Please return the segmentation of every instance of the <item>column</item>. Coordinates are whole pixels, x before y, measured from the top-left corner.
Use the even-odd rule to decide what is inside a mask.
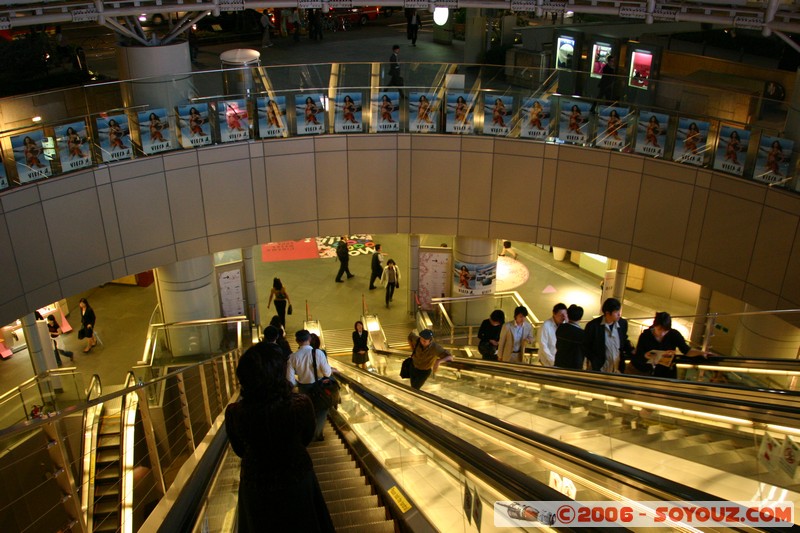
[[[459,262],[476,265],[497,262],[497,245],[496,240],[456,236],[453,251],[454,262]],[[479,325],[496,307],[495,301],[491,299],[472,301],[465,305],[451,304],[451,317],[456,325]]]
[[[214,272],[213,259],[210,255],[160,267],[155,270],[156,288],[164,322],[169,323],[218,318],[221,317],[219,298]],[[176,357],[217,352],[222,335],[222,326],[215,328],[204,326],[171,328],[168,341],[172,355]]]
[[[261,325],[258,307],[257,291],[255,267],[254,256],[254,247],[247,247],[242,250],[245,277],[246,289],[245,293],[249,304],[248,316],[252,324]]]
[[[800,328],[793,326],[775,315],[768,314],[745,315],[739,318],[739,324],[733,341],[732,356],[760,358],[778,358],[797,359],[800,346]],[[744,312],[759,311],[759,309],[747,304]]]
[[[411,234],[409,237],[409,275],[408,279],[409,295],[407,299],[409,307],[409,311],[413,314],[417,311],[417,307],[415,297],[419,289],[419,258],[420,238],[418,234]]]
[[[467,12],[465,25],[464,63],[482,63],[485,58],[486,44],[486,19],[483,10],[475,8],[467,8]]]
[[[707,329],[708,317],[705,316],[709,313],[712,290],[705,286],[701,286],[695,311],[695,317],[693,323],[690,339],[693,344],[698,345],[702,345],[705,350],[709,341]]]
[[[133,80],[122,84],[124,106],[148,105],[152,108],[164,108],[170,111],[177,105],[187,103],[196,93],[192,80],[192,68],[188,43],[184,41],[160,46],[118,46],[116,50],[120,79]],[[157,79],[153,77],[163,77],[163,81]]]
[[[626,287],[628,270],[628,262],[618,260],[615,272],[615,278],[612,296],[621,302],[623,301]]]
[[[35,375],[39,375],[49,370],[57,367],[52,350],[49,357],[45,350],[45,344],[42,342],[39,327],[40,322],[46,331],[46,321],[37,321],[33,312],[21,317],[22,329]]]

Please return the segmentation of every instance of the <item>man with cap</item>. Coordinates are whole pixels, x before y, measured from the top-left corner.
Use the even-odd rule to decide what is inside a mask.
[[[303,329],[296,332],[295,338],[299,349],[290,355],[287,366],[287,378],[291,385],[296,386],[301,393],[307,393],[317,380],[323,377],[330,377],[332,372],[325,351],[313,349],[310,344],[311,336],[308,330]],[[323,437],[324,424],[327,417],[328,409],[320,409],[315,404],[316,421],[315,439],[321,441]],[[316,375],[315,372],[315,359],[316,361]]]
[[[408,335],[408,339],[412,352],[412,361],[410,379],[411,388],[420,389],[434,370],[436,370],[441,363],[453,360],[453,356],[444,348],[433,341],[434,333],[429,329],[424,329],[417,336],[413,331]]]

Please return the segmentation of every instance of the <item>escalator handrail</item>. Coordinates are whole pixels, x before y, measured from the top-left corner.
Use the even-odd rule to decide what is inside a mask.
[[[524,501],[562,501],[571,500],[567,496],[501,462],[479,448],[448,432],[431,424],[425,419],[398,405],[379,394],[368,389],[358,382],[336,371],[336,379],[345,384],[354,392],[398,422],[423,438],[427,443],[433,443],[457,463],[470,465],[472,472],[482,479],[487,484],[509,495],[511,500]],[[567,531],[573,530],[568,528],[558,528]]]

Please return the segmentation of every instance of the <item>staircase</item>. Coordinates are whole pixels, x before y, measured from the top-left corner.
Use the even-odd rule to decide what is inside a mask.
[[[346,448],[336,434],[330,422],[327,421],[326,440],[309,445],[308,450],[314,463],[314,469],[319,482],[334,525],[337,532],[358,533],[393,533],[395,529],[394,521],[387,518],[387,511],[382,505]]]
[[[121,398],[118,397],[104,404],[98,430],[97,448],[95,457],[94,498],[92,509],[92,532],[118,531],[120,527],[120,521],[121,454],[121,420],[120,416]]]

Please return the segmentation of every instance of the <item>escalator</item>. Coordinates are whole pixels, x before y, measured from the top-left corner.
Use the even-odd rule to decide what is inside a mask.
[[[119,530],[121,522],[120,506],[121,468],[121,421],[120,412],[121,402],[119,397],[104,404],[99,423],[96,451],[94,455],[94,488],[93,493],[94,499],[91,516],[92,532],[111,532]]]
[[[800,439],[800,413],[796,408],[799,395],[785,391],[760,391],[728,386],[701,385],[667,380],[529,367],[458,359],[440,370],[422,389],[438,400],[479,416],[490,415],[508,424],[516,434],[538,433],[587,451],[693,487],[700,487],[717,497],[732,501],[772,498],[782,501],[797,501],[800,497],[800,484],[775,465],[759,458],[759,452],[769,439]],[[393,379],[399,374],[400,357],[388,357],[386,375]],[[501,452],[496,455],[505,461],[512,460]]]

